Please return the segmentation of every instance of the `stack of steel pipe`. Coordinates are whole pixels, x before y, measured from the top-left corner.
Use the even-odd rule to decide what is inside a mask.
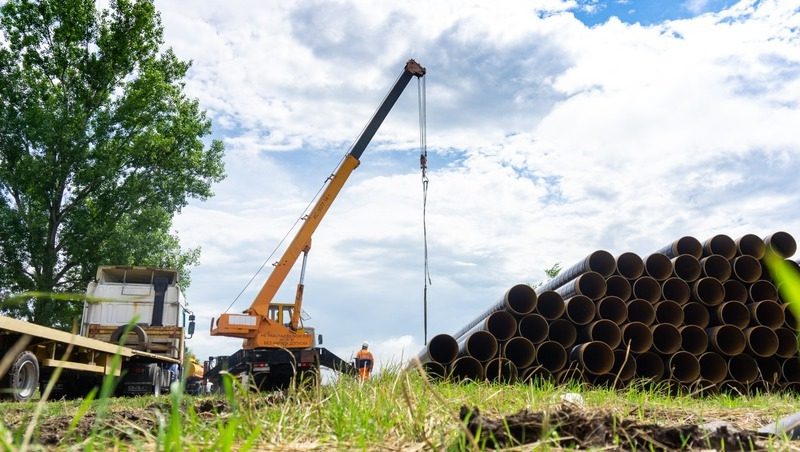
[[[792,390],[800,389],[800,362],[797,342],[799,323],[786,305],[762,260],[769,248],[798,268],[797,262],[789,260],[797,250],[796,240],[787,232],[777,232],[762,239],[750,233],[735,240],[726,235],[716,235],[702,242],[690,236],[682,237],[644,258],[629,251],[615,256],[604,250],[596,251],[536,289],[524,283],[513,286],[494,305],[452,336],[444,334],[434,337],[418,357],[430,375],[457,380],[526,381],[539,377],[559,382],[576,379],[593,384],[621,387],[638,380],[680,388],[699,393]]]

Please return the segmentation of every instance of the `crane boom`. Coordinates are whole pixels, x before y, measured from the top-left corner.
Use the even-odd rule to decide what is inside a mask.
[[[238,337],[245,339],[244,349],[267,347],[303,348],[312,346],[313,337],[296,330],[296,325],[292,329],[269,318],[268,313],[275,296],[301,254],[308,251],[312,236],[351,174],[359,165],[361,156],[382,123],[412,78],[425,76],[425,68],[412,59],[407,62],[403,71],[349,152],[331,176],[324,190],[281,257],[274,265],[273,270],[250,306],[243,314],[222,314],[216,323],[212,320],[211,335]],[[295,311],[299,311],[300,295],[295,302]],[[298,293],[302,293],[302,287],[299,287]],[[295,312],[294,320],[300,313]]]

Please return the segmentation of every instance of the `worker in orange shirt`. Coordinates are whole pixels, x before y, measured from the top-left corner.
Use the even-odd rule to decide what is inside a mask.
[[[374,360],[373,356],[368,349],[368,342],[362,342],[362,348],[357,353],[355,359],[356,368],[358,369],[358,374],[362,382],[368,379],[373,368]]]

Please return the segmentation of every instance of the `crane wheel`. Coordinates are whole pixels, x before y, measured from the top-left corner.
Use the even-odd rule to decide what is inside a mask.
[[[39,385],[39,378],[40,372],[38,360],[32,352],[28,351],[23,351],[16,358],[0,384],[0,397],[5,398],[9,398],[21,402],[30,400],[33,396]]]
[[[148,351],[149,345],[149,339],[147,334],[141,326],[136,325],[128,332],[136,334],[138,340],[138,344],[137,348],[142,351]],[[119,343],[128,326],[126,324],[119,327],[111,334],[110,341],[114,343]],[[127,345],[127,335],[121,345]]]

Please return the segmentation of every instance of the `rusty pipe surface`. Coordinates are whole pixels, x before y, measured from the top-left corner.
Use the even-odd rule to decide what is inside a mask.
[[[563,315],[565,308],[563,297],[556,292],[548,290],[539,293],[537,311],[540,315],[549,320],[559,319]]]
[[[793,256],[797,250],[797,244],[793,236],[786,232],[780,231],[769,235],[763,239],[767,248],[774,250],[779,255],[784,258],[789,258]]]
[[[743,328],[747,327],[750,323],[750,311],[745,304],[737,301],[728,301],[713,308],[714,324],[719,325],[728,324]]]
[[[699,326],[702,328],[706,328],[710,322],[710,318],[708,310],[706,306],[697,302],[690,302],[683,305],[682,307],[684,314],[684,325],[694,325]]]
[[[491,307],[473,320],[452,336],[457,339],[471,330],[477,325],[485,321],[492,313],[502,311],[507,311],[512,314],[520,316],[530,313],[537,307],[537,295],[535,290],[528,284],[517,284],[508,289],[502,298]]]
[[[461,338],[459,342],[459,354],[463,356],[470,356],[482,362],[487,361],[497,355],[498,351],[498,343],[494,335],[487,331],[476,331]]]
[[[744,329],[744,333],[748,348],[752,354],[761,357],[767,357],[772,356],[777,352],[779,345],[779,340],[775,332],[768,327],[760,325]]]
[[[470,356],[462,356],[454,361],[449,367],[449,374],[450,378],[456,381],[470,380],[475,381],[483,380],[484,376],[483,371],[483,366],[480,361]]]
[[[630,252],[625,252],[616,257],[616,274],[621,276],[626,279],[633,280],[641,276],[644,271],[644,263],[641,257],[634,253]]]
[[[594,300],[598,299],[604,295],[606,291],[606,284],[605,279],[600,273],[594,272],[587,272],[578,276],[556,290],[565,300],[576,295],[584,295]]]
[[[609,374],[620,381],[625,382],[630,380],[636,375],[636,361],[633,354],[621,349],[614,350],[614,364]]]
[[[572,346],[577,339],[577,331],[575,325],[567,319],[558,319],[550,323],[548,336],[550,340],[556,341],[566,348]]]
[[[507,358],[518,368],[529,367],[534,361],[536,356],[535,351],[535,347],[533,343],[524,337],[517,336],[510,339],[503,345],[503,357]]]
[[[565,348],[559,343],[555,341],[546,341],[538,346],[536,352],[536,358],[535,362],[550,372],[554,374],[564,368],[567,362],[567,353]]]
[[[518,331],[519,335],[529,340],[534,344],[540,343],[548,337],[549,325],[546,319],[542,316],[538,314],[529,314],[518,321]]]
[[[593,341],[598,342],[602,342],[608,345],[612,349],[617,347],[622,340],[622,334],[618,325],[613,321],[605,319],[601,319],[582,327],[578,338],[585,342],[589,342]]]
[[[419,361],[423,363],[431,361],[435,361],[445,365],[451,362],[457,357],[459,349],[457,341],[453,337],[448,334],[440,334],[435,336],[431,339],[418,357]]]
[[[714,278],[709,277],[705,277],[695,281],[692,285],[692,291],[693,299],[702,303],[708,306],[715,306],[723,302],[725,297],[724,287],[720,281]]]
[[[670,300],[659,301],[654,305],[656,313],[656,323],[667,323],[676,326],[680,326],[684,320],[684,314],[681,305],[674,301]]]
[[[621,330],[623,341],[621,347],[625,348],[629,346],[632,353],[641,353],[645,352],[651,348],[653,343],[653,338],[652,333],[649,327],[643,323],[637,322],[633,322],[622,325]]]
[[[632,294],[631,282],[620,275],[612,275],[606,279],[606,292],[605,296],[615,296],[625,301],[629,300]]]
[[[751,256],[759,260],[765,256],[766,246],[763,239],[753,234],[746,234],[735,240],[735,242],[737,249],[737,255]]]
[[[445,365],[441,363],[434,361],[423,362],[422,367],[427,377],[433,380],[439,380],[443,379],[447,376]]]
[[[681,335],[681,349],[694,355],[700,355],[707,351],[708,345],[708,336],[703,328],[695,325],[686,325],[678,328]]]
[[[683,254],[672,258],[673,270],[673,274],[678,278],[690,283],[696,280],[700,277],[702,270],[700,263],[697,257],[689,254]]]
[[[778,301],[778,293],[776,288],[773,283],[767,280],[761,279],[751,284],[748,291],[750,301],[757,302],[767,300]]]
[[[663,281],[673,274],[673,266],[670,258],[663,254],[655,253],[650,255],[644,260],[645,266],[645,273],[649,276],[659,281]]]
[[[614,364],[614,353],[607,343],[596,341],[586,343],[577,345],[573,347],[569,354],[570,360],[578,363],[580,367],[592,374],[598,375],[606,373],[610,371]]]
[[[632,287],[633,291],[633,296],[637,298],[644,299],[652,303],[657,301],[662,297],[661,286],[657,280],[648,276],[644,276],[639,278],[634,282]]]
[[[592,253],[582,260],[571,267],[560,272],[556,277],[542,285],[539,289],[540,291],[553,290],[566,284],[581,275],[588,272],[594,272],[598,273],[604,277],[610,276],[616,269],[616,260],[611,254],[604,250],[597,250]]]
[[[696,238],[689,236],[684,236],[659,250],[658,253],[663,254],[670,258],[673,258],[683,254],[689,254],[699,259],[703,253],[703,246]]]
[[[689,301],[691,294],[691,290],[687,282],[679,278],[673,277],[674,278],[669,278],[662,283],[662,295],[664,299],[674,301],[681,305]]]
[[[760,279],[762,275],[762,267],[760,261],[754,257],[749,255],[743,255],[735,258],[734,259],[731,264],[734,277],[740,281],[747,283],[752,283]]]
[[[777,302],[769,300],[765,300],[754,303],[748,305],[751,315],[751,323],[766,326],[772,328],[776,328],[781,327],[784,323],[784,312],[780,305]]]
[[[789,358],[798,355],[798,338],[795,332],[787,328],[776,328],[775,333],[778,339],[778,347],[775,353],[778,356],[782,358]]]
[[[589,297],[582,295],[575,295],[565,301],[566,309],[565,313],[567,318],[575,324],[578,325],[586,325],[594,319],[596,312],[596,308],[594,302]]]
[[[606,296],[597,302],[596,308],[597,314],[597,319],[605,319],[610,320],[619,325],[625,322],[628,318],[628,311],[626,303],[621,298],[614,296]]]
[[[717,279],[721,282],[728,280],[731,276],[732,272],[731,263],[723,255],[713,254],[705,257],[700,260],[702,275],[708,277]]]
[[[752,356],[745,354],[739,354],[728,359],[728,368],[730,379],[747,384],[756,381],[759,376],[759,371],[757,363]]]
[[[723,283],[723,288],[725,292],[725,301],[736,301],[744,303],[748,301],[749,295],[747,287],[744,284],[737,280],[730,279]]]
[[[667,363],[669,374],[672,378],[682,383],[687,383],[696,380],[700,375],[700,365],[698,359],[691,353],[684,351],[678,351],[670,356]]]
[[[718,234],[706,240],[703,244],[703,256],[706,256],[716,254],[722,255],[726,259],[732,259],[736,254],[737,249],[734,240],[728,236],[723,234]]]
[[[722,382],[728,376],[728,365],[726,360],[719,354],[712,352],[706,352],[699,356],[700,374],[703,379],[716,383]]]
[[[496,358],[486,363],[484,370],[485,379],[496,382],[513,383],[518,377],[518,369],[511,361],[505,358]]]
[[[682,342],[682,338],[679,330],[674,325],[666,323],[662,323],[660,324],[656,324],[650,327],[653,337],[653,344],[652,349],[659,353],[667,355],[677,352],[681,348]]]
[[[661,379],[665,370],[665,366],[663,361],[659,355],[653,352],[648,351],[637,355],[636,358],[636,367],[637,373],[641,378],[650,379],[654,381],[657,381]]]
[[[647,300],[637,298],[632,300],[627,303],[628,320],[631,322],[640,322],[646,325],[652,324],[655,320],[655,310],[652,304]]]
[[[722,325],[706,329],[708,335],[710,344],[715,351],[727,356],[733,356],[742,353],[746,347],[746,339],[742,330],[736,326],[730,325]]]

